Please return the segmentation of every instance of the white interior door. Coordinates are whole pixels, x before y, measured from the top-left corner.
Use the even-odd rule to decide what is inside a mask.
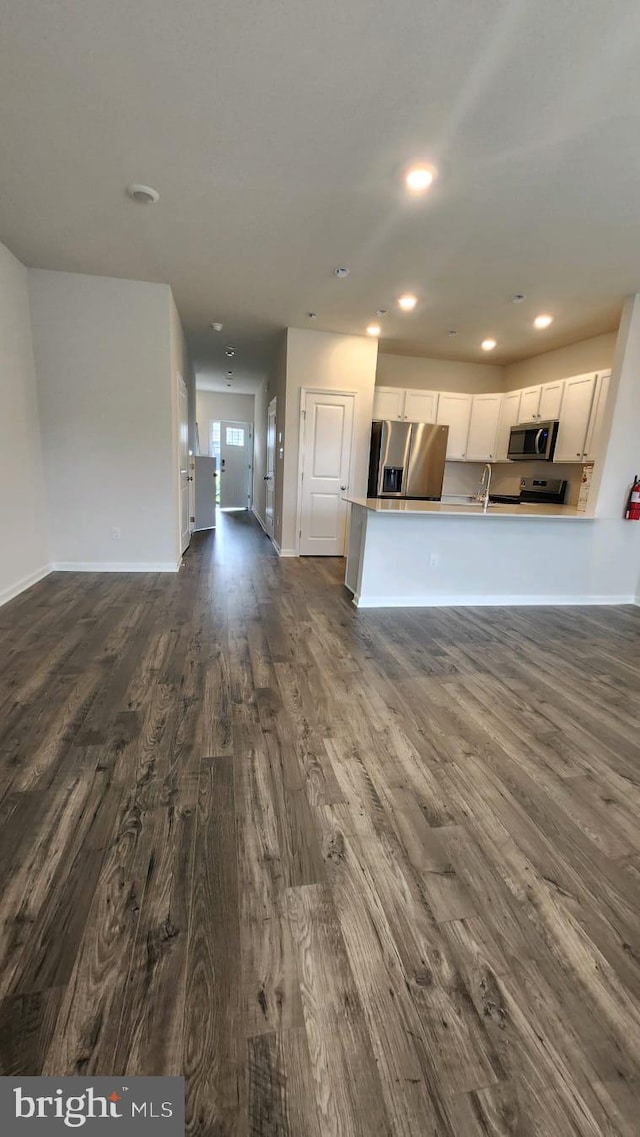
[[[249,504],[249,483],[251,467],[251,427],[249,423],[241,422],[222,421],[220,425],[220,508],[225,509],[247,509]]]
[[[268,534],[273,538],[274,532],[275,475],[276,424],[276,410],[277,402],[275,398],[269,403],[267,421],[265,489],[265,526]]]
[[[190,482],[188,440],[188,398],[186,385],[181,375],[178,375],[177,394],[178,455],[179,477],[179,519],[180,549],[183,554],[190,542],[191,529],[190,516]]]
[[[344,496],[349,487],[355,395],[308,391],[303,393],[302,455],[299,552],[303,555],[343,556],[345,548],[347,506]]]

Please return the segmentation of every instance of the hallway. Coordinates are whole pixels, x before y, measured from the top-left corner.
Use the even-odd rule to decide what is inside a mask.
[[[185,1074],[187,1081],[187,1132],[200,1137],[569,1137],[634,1137],[640,1105],[640,685],[639,608],[355,610],[342,583],[344,561],[330,558],[279,559],[250,514],[220,515],[217,532],[196,535],[179,574],[53,574],[0,610],[0,1074]]]

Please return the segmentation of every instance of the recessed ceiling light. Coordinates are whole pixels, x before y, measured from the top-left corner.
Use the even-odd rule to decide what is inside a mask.
[[[127,194],[135,201],[142,204],[154,204],[158,202],[160,195],[154,188],[146,185],[134,183],[127,186]]]
[[[225,348],[225,355],[230,358],[234,357],[235,353],[235,349],[232,345],[227,345]]]
[[[448,330],[447,334],[449,337],[453,337],[457,335],[457,330],[453,329],[449,329],[451,330]]]
[[[219,322],[214,322],[210,325],[214,331],[218,333],[222,331],[223,329],[223,324]]]
[[[366,330],[368,335],[373,336],[379,336],[381,330],[380,325],[376,324],[370,324]]]
[[[497,344],[497,340],[490,338],[488,338],[482,341],[481,346],[484,351],[489,351],[494,349]]]
[[[338,278],[343,279],[348,276],[350,271],[349,268],[343,266],[341,267],[336,267],[334,271],[334,275]]]
[[[553,316],[546,314],[541,314],[534,319],[533,323],[535,328],[539,329],[543,329],[548,327],[553,321]]]
[[[526,294],[516,293],[511,296],[511,303],[522,303],[526,298]]]
[[[427,191],[434,181],[436,174],[434,167],[426,164],[416,164],[407,171],[405,177],[405,182],[408,189],[415,194],[421,194]]]
[[[306,314],[307,318],[311,320],[315,320],[317,318],[317,314],[314,312],[307,312]]]
[[[233,371],[230,369],[226,371],[227,376],[231,376],[233,375]]]
[[[412,294],[405,294],[398,298],[398,306],[404,311],[410,311],[414,309],[417,303],[417,297]]]
[[[381,318],[386,316],[388,314],[388,310],[387,310],[383,308],[379,308],[376,312],[376,315]]]

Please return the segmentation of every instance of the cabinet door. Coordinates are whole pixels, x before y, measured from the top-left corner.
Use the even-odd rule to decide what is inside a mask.
[[[523,423],[535,421],[538,417],[540,400],[541,388],[538,386],[521,390],[521,397],[518,423]]]
[[[602,372],[597,375],[596,386],[585,447],[587,460],[593,461],[601,456],[600,450],[602,439],[602,427],[609,391],[611,372]]]
[[[466,452],[467,460],[491,461],[496,457],[496,439],[500,415],[501,397],[498,393],[473,396]]]
[[[566,379],[557,441],[553,461],[583,461],[586,456],[586,442],[596,380],[595,372]]]
[[[505,393],[502,398],[495,450],[495,460],[502,460],[507,459],[510,433],[511,427],[517,424],[520,420],[520,412],[521,390]]]
[[[401,420],[404,416],[404,403],[405,393],[404,389],[379,387],[374,389],[373,420]]]
[[[438,399],[438,392],[432,391],[410,390],[405,391],[404,415],[405,419],[414,422],[436,423]]]
[[[552,383],[544,384],[541,389],[541,393],[539,407],[539,418],[543,421],[560,419],[560,415],[564,384],[564,380]]]
[[[465,458],[472,402],[472,396],[468,395],[440,392],[437,414],[437,423],[441,425],[448,425],[449,429],[446,460],[459,460]]]

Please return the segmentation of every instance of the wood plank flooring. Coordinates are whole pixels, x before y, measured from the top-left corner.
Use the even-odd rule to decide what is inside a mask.
[[[197,535],[178,575],[51,575],[0,611],[0,1074],[186,1074],[188,1134],[206,1137],[638,1137],[640,1113],[640,608],[355,611],[341,583],[342,560],[279,560],[248,515],[223,517],[217,533]]]

